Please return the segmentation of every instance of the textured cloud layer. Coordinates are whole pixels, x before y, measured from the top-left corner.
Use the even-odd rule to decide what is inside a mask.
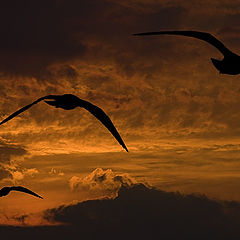
[[[236,2],[217,1],[190,4],[185,1],[94,1],[65,1],[26,1],[24,5],[15,1],[3,4],[1,25],[5,32],[0,44],[4,50],[0,60],[3,73],[11,73],[11,76],[2,74],[0,102],[2,116],[6,116],[18,108],[46,94],[63,93],[73,93],[100,106],[110,115],[122,135],[128,137],[126,142],[134,143],[137,139],[154,139],[171,137],[200,137],[204,138],[237,137],[240,133],[238,112],[240,100],[235,77],[219,76],[208,59],[213,55],[219,57],[219,53],[210,46],[195,39],[178,38],[169,36],[140,38],[131,36],[133,32],[167,29],[193,29],[212,32],[234,50],[240,47],[236,38],[239,34],[239,28],[233,24],[239,20],[240,11]],[[89,121],[88,115],[76,112],[56,111],[41,103],[1,129],[4,137],[26,144],[34,143],[46,151],[50,141],[55,144],[54,138],[60,139],[63,144],[78,142],[85,149],[99,144],[99,149],[112,143],[106,132],[97,127],[94,121]],[[56,149],[61,144],[52,146]],[[208,10],[211,5],[211,15]]]
[[[84,188],[97,197],[114,194],[118,190],[121,181],[115,181],[115,173],[99,170],[86,178],[82,177],[97,168],[111,169],[121,172],[128,172],[137,179],[147,179],[156,186],[160,186],[167,190],[173,190],[205,192],[218,197],[230,199],[239,199],[239,169],[240,99],[238,77],[219,75],[211,64],[210,57],[221,58],[219,52],[207,44],[197,40],[170,36],[138,38],[130,35],[135,32],[180,29],[208,31],[215,35],[234,51],[238,52],[239,46],[240,29],[237,25],[240,19],[240,6],[238,1],[221,1],[143,0],[90,0],[86,1],[68,0],[18,1],[14,1],[2,3],[0,11],[0,28],[2,32],[0,43],[0,120],[18,109],[44,95],[72,93],[101,107],[111,118],[130,150],[129,154],[125,154],[113,138],[96,119],[82,109],[67,111],[50,107],[42,102],[0,127],[0,134],[5,140],[0,146],[0,178],[4,184],[7,179],[25,184],[48,198],[47,203],[43,201],[35,205],[25,200],[33,208],[38,209],[49,208],[74,199],[79,199]],[[23,208],[20,197],[11,202],[10,197],[0,201],[2,206]],[[76,191],[70,192],[68,181],[73,176],[71,183]],[[83,197],[90,197],[86,190]],[[127,180],[128,176],[118,175]],[[102,177],[104,185],[99,184]],[[108,183],[114,183],[112,189]]]

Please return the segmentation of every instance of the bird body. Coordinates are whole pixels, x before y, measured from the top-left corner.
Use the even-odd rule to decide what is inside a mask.
[[[191,31],[160,31],[158,32],[149,32],[133,34],[134,36],[165,35],[176,35],[189,37],[196,38],[200,40],[204,41],[210,44],[216,48],[222,53],[224,57],[222,60],[218,60],[213,58],[211,58],[211,60],[214,66],[219,72],[219,73],[224,74],[235,75],[240,74],[240,56],[236,54],[231,51],[220,41],[216,38],[210,34],[205,32]]]
[[[211,59],[212,62],[216,69],[218,69],[219,73],[223,74],[236,75],[240,74],[240,56],[236,55],[237,54],[233,54],[230,56],[226,56],[221,60],[216,59],[212,58]]]
[[[96,106],[89,102],[79,98],[77,96],[70,94],[65,94],[63,95],[49,95],[42,97],[38,99],[32,103],[18,110],[9,116],[1,122],[0,121],[0,125],[10,120],[24,111],[43,100],[49,105],[54,106],[57,108],[61,108],[65,110],[71,110],[77,107],[81,107],[85,109],[91,113],[93,115],[109,130],[114,137],[124,149],[128,152],[128,150],[121,137],[111,120],[102,109]]]
[[[17,191],[24,192],[31,195],[35,196],[42,199],[42,197],[28,189],[20,186],[14,186],[10,187],[4,187],[1,189],[0,190],[0,197],[6,196],[7,195],[12,191]]]

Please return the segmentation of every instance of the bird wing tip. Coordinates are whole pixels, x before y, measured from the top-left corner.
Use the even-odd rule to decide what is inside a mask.
[[[126,146],[122,147],[127,151],[125,152],[129,152],[128,148]]]

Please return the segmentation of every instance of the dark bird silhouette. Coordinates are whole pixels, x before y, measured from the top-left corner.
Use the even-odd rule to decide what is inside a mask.
[[[20,109],[12,114],[1,122],[0,121],[0,125],[8,121],[23,112],[28,109],[32,106],[43,100],[49,105],[54,106],[57,108],[61,108],[67,110],[71,110],[77,107],[81,107],[85,109],[95,116],[111,133],[123,148],[128,152],[128,150],[121,137],[110,119],[101,108],[98,107],[87,101],[81,99],[74,95],[70,94],[65,94],[63,95],[49,95],[42,97],[38,99],[32,103]],[[51,100],[52,101],[47,101],[47,100]]]
[[[239,74],[240,72],[240,56],[236,54],[231,51],[221,42],[213,36],[210,34],[205,32],[191,31],[162,31],[158,32],[149,32],[132,34],[135,36],[154,35],[178,35],[190,37],[199,39],[204,41],[210,44],[216,48],[222,53],[224,57],[222,60],[218,60],[213,58],[211,58],[211,60],[216,69],[218,69],[220,73],[224,74],[235,75]]]
[[[9,191],[17,191],[24,192],[26,193],[37,197],[43,199],[42,197],[28,189],[21,186],[13,186],[11,187],[4,187],[1,189],[0,190],[0,197],[2,197],[7,195],[11,192]]]

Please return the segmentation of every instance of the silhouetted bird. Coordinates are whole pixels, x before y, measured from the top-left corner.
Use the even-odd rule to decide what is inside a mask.
[[[133,34],[134,36],[153,35],[165,35],[163,34],[170,35],[179,35],[196,38],[204,41],[207,42],[215,47],[222,53],[224,57],[222,60],[218,60],[213,58],[211,58],[212,62],[216,69],[218,69],[220,73],[225,74],[236,75],[240,73],[240,56],[234,53],[224,46],[224,44],[210,34],[205,32],[191,31],[161,31],[159,32],[149,32]]]
[[[36,104],[41,101],[47,99],[53,101],[44,101],[48,104],[57,108],[62,108],[66,110],[71,110],[77,107],[81,107],[85,109],[95,116],[111,133],[123,148],[128,152],[128,150],[123,141],[120,135],[113,124],[109,117],[107,116],[103,110],[89,102],[81,99],[74,95],[70,94],[66,94],[62,95],[49,95],[42,97],[38,99],[32,103],[20,109],[14,113],[12,114],[1,122],[0,121],[0,125],[6,122],[28,109],[35,104]]]
[[[10,187],[4,187],[1,189],[0,190],[0,197],[2,197],[7,195],[11,192],[9,191],[17,191],[24,192],[28,194],[30,194],[39,198],[43,199],[42,197],[28,189],[20,186],[14,186]]]

